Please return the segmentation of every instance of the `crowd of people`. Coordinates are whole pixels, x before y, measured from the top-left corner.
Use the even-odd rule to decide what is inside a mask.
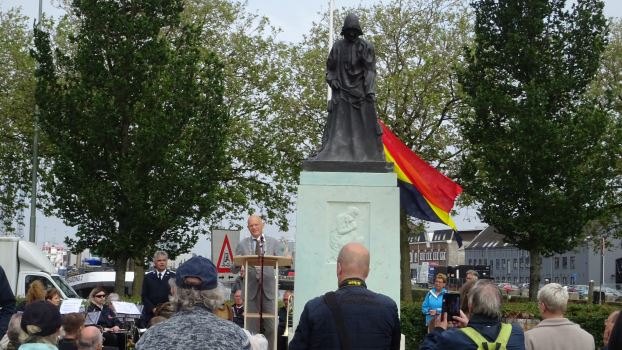
[[[564,317],[569,297],[567,289],[559,284],[551,283],[544,285],[537,293],[538,307],[542,320],[536,327],[524,332],[520,326],[502,322],[501,307],[502,298],[498,286],[490,280],[479,280],[478,272],[470,270],[467,274],[466,282],[460,290],[461,306],[459,315],[450,317],[443,310],[443,295],[448,292],[443,288],[448,278],[442,273],[436,274],[434,286],[427,294],[422,305],[422,312],[425,316],[429,331],[419,350],[456,349],[474,349],[540,350],[584,350],[597,349],[593,335],[584,330],[577,324]],[[622,318],[618,317],[620,311],[614,311],[604,323],[603,344],[605,350],[622,349]]]
[[[103,287],[95,287],[90,291],[86,312],[98,314],[96,319],[85,318],[85,313],[60,314],[61,295],[56,289],[48,289],[38,280],[31,281],[23,303],[18,308],[9,288],[0,289],[0,331],[4,333],[0,349],[126,350],[128,345],[139,349],[242,349],[255,350],[272,349],[273,334],[277,332],[276,348],[280,350],[321,349],[399,349],[401,336],[397,305],[391,298],[368,289],[365,282],[370,270],[370,253],[361,243],[351,242],[342,247],[336,260],[337,289],[309,301],[305,305],[291,342],[283,336],[292,320],[293,291],[284,291],[283,305],[270,323],[271,330],[261,329],[245,315],[245,297],[254,299],[253,310],[274,308],[276,296],[260,289],[261,270],[241,271],[229,294],[218,281],[217,269],[209,259],[197,255],[185,262],[174,272],[167,269],[168,257],[165,251],[157,251],[153,257],[153,270],[146,274],[141,295],[144,307],[137,324],[147,329],[138,338],[128,333],[128,325],[115,314],[114,301],[120,300],[119,295],[109,292]],[[421,307],[429,330],[419,350],[464,349],[588,350],[597,348],[593,336],[565,317],[568,295],[567,289],[556,283],[550,283],[541,288],[537,296],[542,321],[534,328],[525,333],[519,325],[503,323],[501,317],[501,294],[497,285],[489,280],[480,280],[477,271],[467,271],[466,282],[460,290],[460,310],[458,316],[449,317],[443,308],[447,276],[441,273],[435,275],[433,287],[426,295]],[[281,254],[263,234],[263,220],[254,214],[247,220],[251,238],[240,242],[239,254],[261,254],[264,249],[275,255]],[[604,322],[604,350],[622,349],[622,319],[616,310]],[[244,281],[248,290],[251,281],[257,290],[245,296]],[[8,286],[4,272],[0,267],[0,285]],[[264,278],[275,280],[274,271],[264,272]],[[263,285],[264,289],[276,287]]]

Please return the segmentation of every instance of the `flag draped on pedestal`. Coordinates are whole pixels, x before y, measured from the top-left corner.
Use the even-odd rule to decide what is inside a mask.
[[[400,205],[408,215],[427,221],[443,223],[457,231],[456,225],[450,217],[450,213],[454,205],[455,198],[462,192],[462,188],[457,184],[421,159],[390,131],[383,123],[379,121],[383,131],[382,139],[387,162],[392,162],[398,178],[398,185],[400,189]]]

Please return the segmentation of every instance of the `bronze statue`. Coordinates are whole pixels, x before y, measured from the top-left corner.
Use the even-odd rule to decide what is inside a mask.
[[[391,163],[386,163],[382,143],[382,130],[378,123],[375,105],[375,83],[376,75],[374,46],[360,37],[363,33],[357,15],[347,14],[341,33],[344,38],[335,42],[327,59],[326,80],[332,91],[332,98],[329,103],[328,116],[322,140],[322,146],[318,153],[303,163],[303,169],[311,171],[349,171],[372,172],[392,172]]]

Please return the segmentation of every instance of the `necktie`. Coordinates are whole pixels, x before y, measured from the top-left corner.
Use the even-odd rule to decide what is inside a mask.
[[[158,279],[161,280],[162,280],[162,273],[158,272]]]
[[[255,253],[256,255],[260,255],[260,243],[259,239],[255,239]]]

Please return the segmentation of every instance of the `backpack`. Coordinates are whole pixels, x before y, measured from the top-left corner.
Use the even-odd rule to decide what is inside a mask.
[[[507,323],[501,323],[501,329],[497,338],[494,342],[490,342],[486,339],[474,329],[471,327],[466,327],[459,329],[463,332],[478,346],[477,350],[506,350],[507,344],[509,340],[512,329],[511,325]]]

